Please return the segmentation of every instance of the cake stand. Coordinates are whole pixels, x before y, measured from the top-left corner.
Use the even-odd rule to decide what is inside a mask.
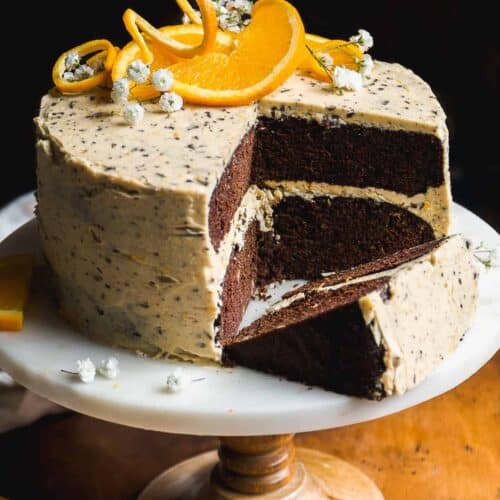
[[[471,376],[493,356],[500,345],[500,267],[483,273],[480,282],[480,299],[474,326],[454,353],[422,383],[402,396],[392,396],[380,402],[367,401],[312,388],[242,368],[227,369],[217,366],[201,366],[142,358],[130,352],[95,343],[74,331],[60,319],[40,280],[36,280],[27,311],[24,330],[20,334],[0,332],[0,365],[18,382],[34,392],[72,410],[98,418],[125,425],[165,432],[220,436],[220,450],[203,454],[181,463],[156,478],[140,496],[140,500],[206,498],[214,499],[277,498],[296,499],[347,498],[380,499],[382,495],[372,481],[354,467],[332,456],[306,449],[294,449],[293,433],[332,428],[379,418],[423,402],[453,388]],[[98,376],[93,384],[84,384],[60,370],[72,370],[78,359],[89,357],[96,363],[110,355],[119,358],[121,372],[116,380],[108,380]],[[475,242],[483,240],[492,246],[500,244],[500,236],[483,221],[462,207],[454,205],[454,231],[464,233]],[[0,255],[28,252],[41,256],[35,221],[31,221],[0,244]],[[175,368],[180,368],[191,382],[182,392],[170,394],[165,391],[166,378]]]

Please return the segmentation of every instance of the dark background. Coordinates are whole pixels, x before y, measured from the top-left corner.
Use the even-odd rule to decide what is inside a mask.
[[[399,62],[415,71],[431,84],[446,111],[451,135],[451,161],[454,195],[455,199],[473,210],[500,230],[500,162],[498,153],[500,144],[498,120],[500,57],[496,16],[488,9],[492,2],[418,1],[337,2],[328,0],[291,0],[301,11],[307,31],[334,38],[343,38],[356,33],[358,28],[368,29],[375,37],[375,46],[371,52],[377,59]],[[2,94],[4,159],[0,187],[0,206],[16,196],[35,186],[32,118],[37,112],[39,98],[51,86],[50,75],[52,64],[62,51],[93,38],[106,37],[121,45],[129,39],[121,21],[122,11],[129,6],[137,10],[156,26],[177,22],[181,16],[174,1],[89,1],[83,2],[10,2],[3,18],[3,24],[15,23],[18,36],[23,38],[25,48],[16,46],[18,39],[3,39]]]

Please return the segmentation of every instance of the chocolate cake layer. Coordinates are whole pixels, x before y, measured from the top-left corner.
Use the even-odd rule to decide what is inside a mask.
[[[340,125],[331,117],[321,123],[314,120],[292,117],[277,119],[262,116],[258,121],[254,156],[253,179],[260,186],[265,180],[300,180],[358,187],[376,187],[394,191],[411,196],[425,191],[430,187],[437,187],[443,184],[443,146],[438,138],[429,134],[347,124]]]
[[[238,251],[233,253],[228,267],[226,273],[223,285],[221,312],[218,320],[216,326],[220,326],[217,339],[223,346],[234,337],[238,330],[244,313],[252,295],[257,274],[257,248],[256,248],[258,225],[255,221],[249,228],[245,236],[245,242],[243,248]]]
[[[244,196],[250,184],[252,159],[254,144],[255,128],[247,133],[234,153],[229,164],[224,171],[211,197],[209,209],[209,235],[215,249],[218,249],[221,242],[229,230],[232,219]]]
[[[261,319],[242,331],[234,343],[225,349],[225,360],[261,371],[282,375],[291,380],[319,386],[332,391],[377,399],[383,396],[383,388],[378,380],[384,371],[384,348],[376,344],[364,321],[357,303],[358,297],[384,286],[388,281],[387,277],[346,287],[336,293],[315,294],[308,297]]]
[[[443,240],[433,240],[414,247],[404,249],[369,262],[352,268],[336,272],[330,275],[314,280],[283,295],[283,299],[289,298],[301,293],[308,293],[321,287],[330,287],[351,281],[361,277],[390,270],[419,257],[431,251],[439,246]]]
[[[259,283],[263,284],[282,279],[314,279],[320,277],[321,273],[344,270],[370,261],[405,248],[412,247],[434,239],[433,230],[426,222],[405,210],[390,204],[354,198],[331,197],[317,197],[312,201],[299,197],[291,196],[283,199],[274,209],[274,219],[273,232],[263,233],[259,236]]]

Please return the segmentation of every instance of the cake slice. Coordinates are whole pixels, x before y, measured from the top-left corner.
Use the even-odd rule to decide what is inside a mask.
[[[282,296],[280,301],[269,307],[266,314],[243,329],[230,345],[225,346],[224,355],[226,363],[234,363],[340,393],[378,400],[393,393],[402,394],[421,381],[456,348],[461,338],[471,325],[478,295],[478,273],[469,244],[462,236],[456,235],[408,249],[357,267],[316,280]]]

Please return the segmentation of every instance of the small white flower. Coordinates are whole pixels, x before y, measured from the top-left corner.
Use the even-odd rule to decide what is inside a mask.
[[[333,69],[334,65],[334,60],[330,54],[326,53],[317,53],[316,55],[323,65],[330,71]]]
[[[138,84],[142,84],[146,82],[150,74],[150,70],[149,65],[145,64],[142,60],[138,59],[130,64],[127,69],[127,73],[130,79],[134,82]]]
[[[182,24],[191,24],[191,20],[190,20],[189,16],[186,15],[188,14],[183,14],[182,19]]]
[[[350,70],[344,67],[336,66],[333,72],[333,80],[336,87],[349,90],[360,90],[363,86],[363,82],[361,74],[355,71]]]
[[[93,76],[95,72],[93,68],[86,64],[84,64],[80,66],[74,71],[74,76],[76,81],[84,80]]]
[[[162,95],[159,101],[160,108],[165,112],[169,113],[173,112],[178,111],[182,109],[183,103],[183,98],[178,94],[174,92],[167,92]]]
[[[76,52],[71,52],[66,56],[65,61],[65,69],[68,71],[72,71],[76,69],[80,64],[80,57],[78,53]]]
[[[75,76],[73,72],[71,71],[67,71],[63,73],[62,78],[66,81],[72,82],[75,81]]]
[[[118,360],[114,357],[110,357],[105,360],[102,360],[100,366],[98,370],[99,374],[109,379],[114,379],[118,376],[119,372],[119,364]]]
[[[179,369],[177,369],[167,377],[166,385],[166,389],[168,393],[174,393],[178,392],[182,390],[189,385],[190,379]]]
[[[364,54],[363,60],[359,63],[360,70],[361,76],[366,77],[370,75],[374,67],[374,62],[372,58],[369,54]]]
[[[85,358],[87,359],[77,361],[77,374],[80,379],[83,383],[89,383],[93,382],[96,374],[96,368],[93,362],[89,358]]]
[[[123,116],[126,122],[131,125],[135,125],[142,121],[144,117],[145,112],[143,107],[140,103],[133,102],[126,105],[123,112]]]
[[[113,87],[111,93],[111,97],[114,102],[118,104],[126,104],[128,100],[130,90],[129,85],[129,80],[124,77],[117,80],[113,83]]]
[[[350,41],[356,43],[363,52],[365,52],[372,48],[374,44],[373,38],[369,32],[363,29],[358,29],[358,35],[350,36]]]
[[[173,75],[171,71],[167,69],[159,69],[153,73],[152,78],[152,83],[154,87],[157,91],[164,92],[169,91],[172,87],[174,79],[173,80]]]
[[[228,10],[224,5],[220,4],[216,4],[216,13],[217,17],[228,14]]]
[[[241,14],[245,14],[250,15],[252,11],[253,3],[248,0],[229,0],[226,4],[226,8],[229,10],[235,10],[239,12]]]

